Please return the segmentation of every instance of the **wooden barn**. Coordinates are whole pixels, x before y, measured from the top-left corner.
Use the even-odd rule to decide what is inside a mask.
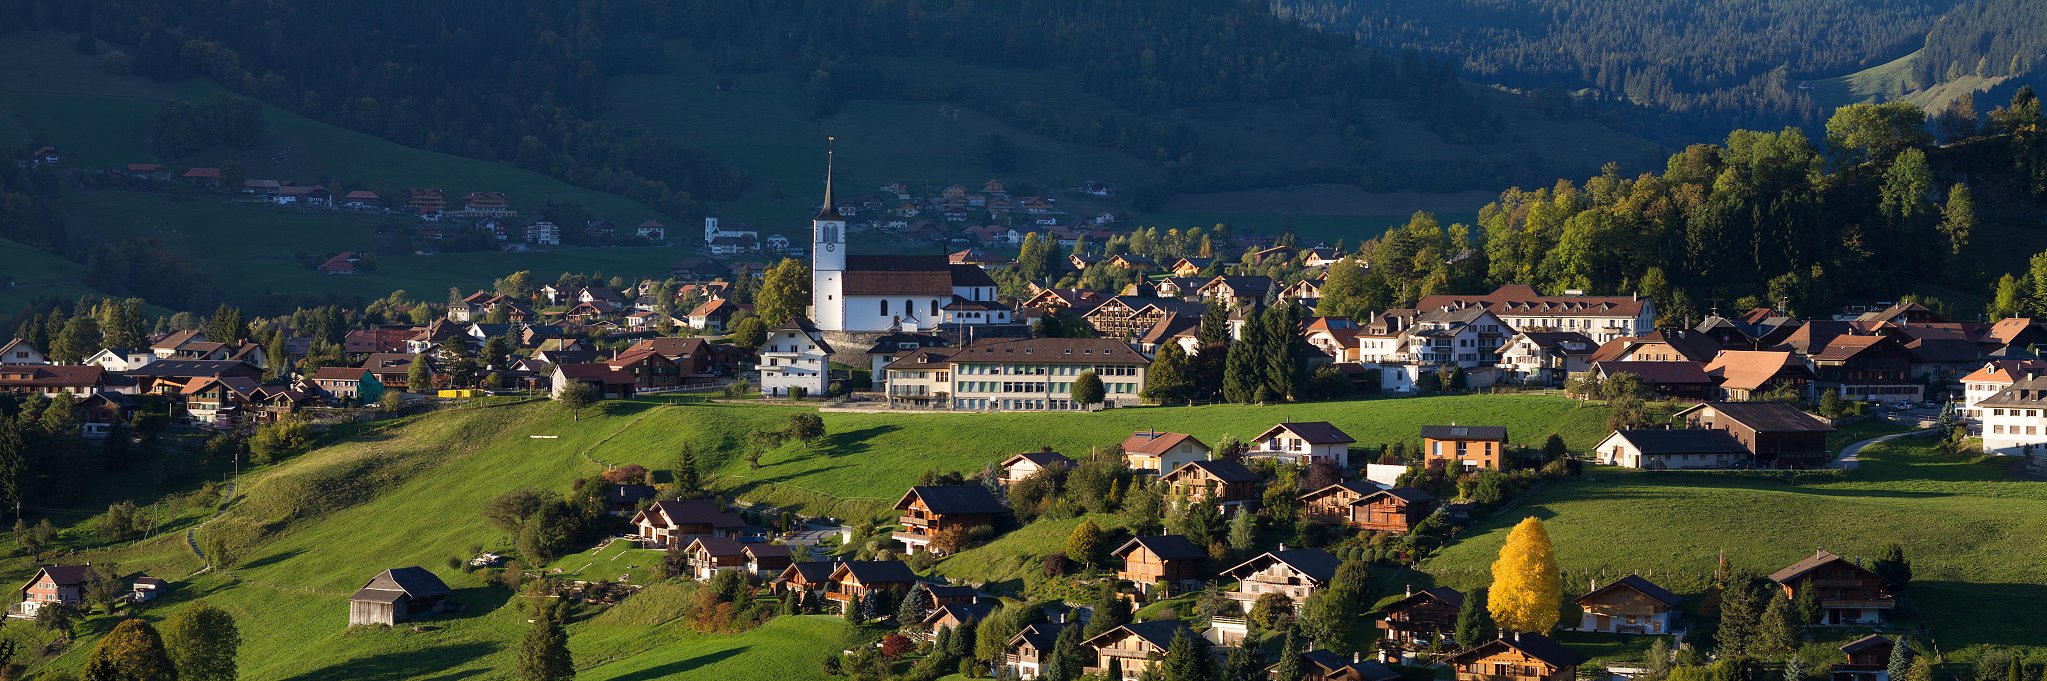
[[[391,625],[443,612],[445,600],[453,592],[439,577],[421,567],[414,566],[387,570],[371,580],[350,598],[349,625]]]

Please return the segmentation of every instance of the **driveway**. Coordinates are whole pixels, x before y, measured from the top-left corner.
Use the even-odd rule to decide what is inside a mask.
[[[1859,454],[1862,449],[1869,445],[1909,436],[1914,436],[1941,432],[1938,428],[1925,429],[1887,435],[1856,442],[1845,447],[1837,458],[1829,464],[1830,468],[1848,469],[1852,470],[1859,467]]]

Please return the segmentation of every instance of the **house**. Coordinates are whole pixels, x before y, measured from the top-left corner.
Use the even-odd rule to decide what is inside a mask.
[[[139,406],[136,401],[121,393],[101,391],[86,397],[77,404],[80,415],[80,437],[87,439],[104,439],[119,425],[127,423]]]
[[[992,612],[996,605],[994,601],[959,604],[948,604],[936,605],[920,623],[927,635],[935,636],[940,629],[973,626]]]
[[[1513,633],[1452,654],[1446,660],[1456,669],[1456,681],[1577,681],[1579,666],[1590,659],[1541,634],[1527,633]]]
[[[1594,447],[1593,454],[1600,464],[1650,470],[1671,470],[1728,468],[1751,459],[1751,453],[1737,440],[1725,430],[1687,428],[1683,429],[1642,429],[1616,430]]]
[[[1603,381],[1623,373],[1635,376],[1657,396],[1685,400],[1703,400],[1712,398],[1718,391],[1715,381],[1706,372],[1704,366],[1695,361],[1680,360],[1676,361],[1594,361],[1590,372]]]
[[[738,515],[722,510],[715,501],[704,499],[656,501],[636,512],[628,522],[635,528],[634,538],[644,546],[652,548],[677,547],[685,546],[695,538],[709,536],[731,539],[736,538],[746,525]]]
[[[524,238],[528,243],[536,245],[560,245],[562,232],[560,226],[545,219],[536,219],[526,223],[523,227]]]
[[[1896,607],[1896,600],[1889,584],[1874,572],[1862,566],[1860,560],[1851,561],[1821,549],[1811,556],[1769,575],[1770,580],[1781,586],[1787,599],[1796,601],[1800,589],[1814,589],[1822,614],[1817,624],[1831,626],[1883,624]]]
[[[978,338],[961,349],[925,348],[888,365],[890,390],[919,382],[908,373],[938,374],[937,383],[923,382],[924,387],[951,396],[950,409],[966,411],[1068,411],[1094,408],[1071,401],[1071,383],[1083,373],[1092,372],[1103,382],[1105,405],[1112,407],[1137,404],[1149,360],[1125,343],[1105,338]]]
[[[635,391],[672,388],[682,385],[683,379],[680,367],[675,361],[652,349],[640,349],[622,352],[612,359],[602,363],[607,366],[630,377],[634,384]]]
[[[791,562],[771,582],[772,589],[779,594],[821,595],[827,588],[832,574],[838,564],[836,560],[814,561]]]
[[[126,164],[125,172],[128,178],[136,180],[155,181],[168,181],[170,171],[159,164],[145,163],[139,164]]]
[[[476,216],[495,216],[499,217],[512,213],[508,209],[509,201],[503,193],[492,191],[480,191],[467,193],[462,199],[465,213]]]
[[[768,579],[781,573],[793,564],[793,555],[788,545],[752,542],[744,544],[745,567],[755,578]]]
[[[195,167],[189,169],[181,175],[181,179],[189,183],[201,186],[208,189],[219,189],[221,178],[221,172],[219,168],[203,167]]]
[[[1349,468],[1348,445],[1357,441],[1328,422],[1294,422],[1277,424],[1254,438],[1246,457],[1268,457],[1298,465],[1333,464],[1339,468]]]
[[[1226,595],[1231,599],[1238,602],[1248,614],[1257,600],[1268,593],[1278,593],[1289,598],[1297,609],[1317,590],[1332,580],[1340,561],[1333,555],[1321,549],[1286,549],[1283,543],[1278,550],[1268,551],[1221,572],[1219,576],[1239,580],[1238,587]]]
[[[648,219],[635,227],[634,232],[636,237],[654,242],[666,242],[666,225],[654,219]]]
[[[1042,676],[1043,668],[1049,661],[1059,633],[1067,626],[1082,626],[1078,623],[1042,622],[1027,625],[1007,643],[1004,664],[1018,681],[1034,681]]]
[[[1118,626],[1084,641],[1082,646],[1095,652],[1095,660],[1090,671],[1105,674],[1114,659],[1121,671],[1122,678],[1108,681],[1134,681],[1144,676],[1146,671],[1167,655],[1175,638],[1187,629],[1179,619],[1130,623]]]
[[[1351,481],[1336,484],[1302,495],[1301,499],[1311,520],[1345,525],[1359,530],[1400,533],[1406,533],[1428,516],[1436,499],[1422,490],[1404,487],[1384,488],[1367,481]]]
[[[1322,296],[1322,290],[1323,282],[1312,278],[1304,278],[1289,285],[1280,292],[1279,299],[1294,302],[1312,309],[1319,301]]]
[[[407,197],[406,207],[416,214],[423,216],[433,216],[436,220],[446,207],[446,199],[442,190],[435,188],[409,188],[407,192]]]
[[[1688,362],[1703,363],[1711,361],[1722,349],[1719,340],[1707,333],[1685,329],[1653,331],[1639,336],[1618,338],[1605,342],[1593,356],[1591,361],[1666,362]]]
[[[827,601],[841,604],[844,610],[850,611],[858,607],[861,600],[871,591],[887,591],[898,597],[912,589],[919,579],[904,562],[897,560],[881,561],[844,561],[837,564],[829,577],[824,597]]]
[[[131,581],[130,598],[136,602],[148,602],[155,601],[167,588],[168,582],[162,578],[143,575],[139,575]]]
[[[1159,481],[1167,486],[1168,492],[1172,497],[1198,503],[1214,503],[1226,513],[1258,502],[1263,479],[1239,462],[1227,460],[1198,460],[1186,463],[1162,475]]]
[[[1019,453],[1004,460],[998,465],[1003,471],[1003,480],[1005,484],[1013,484],[1024,480],[1047,468],[1070,468],[1076,465],[1074,461],[1062,454],[1048,449],[1043,451]]]
[[[272,200],[280,205],[301,205],[317,207],[332,207],[332,192],[322,185],[300,186],[281,186]]]
[[[1208,257],[1182,257],[1166,269],[1171,274],[1176,277],[1196,277],[1214,262],[1216,258]]]
[[[738,540],[716,536],[697,536],[683,550],[683,555],[690,572],[691,578],[698,581],[709,581],[718,571],[725,570],[745,571],[747,559],[742,545]]]
[[[794,317],[771,330],[758,350],[761,358],[758,366],[761,393],[768,396],[822,396],[827,394],[829,385],[829,355],[834,351],[821,332],[808,318]]]
[[[1655,306],[1649,299],[1638,296],[1589,296],[1571,293],[1559,296],[1540,296],[1532,287],[1521,284],[1506,284],[1490,293],[1482,295],[1435,295],[1423,297],[1414,307],[1420,311],[1456,306],[1474,306],[1490,310],[1515,331],[1569,331],[1581,333],[1600,343],[1645,332],[1654,328]]]
[[[1910,349],[1894,337],[1883,335],[1856,335],[1842,334],[1829,339],[1822,350],[1807,354],[1816,375],[1813,383],[1815,391],[1834,390],[1844,399],[1884,402],[1921,400],[1925,384],[1913,378],[1912,369],[1915,359]]]
[[[1421,428],[1425,465],[1432,467],[1439,464],[1450,470],[1468,472],[1483,469],[1504,470],[1504,451],[1509,442],[1506,427],[1496,426],[1461,426],[1454,424],[1446,426],[1426,425]]]
[[[84,396],[100,391],[108,385],[108,372],[99,366],[89,365],[40,365],[8,364],[0,366],[0,393],[53,396],[62,393]]]
[[[555,366],[551,379],[551,398],[559,400],[568,386],[579,383],[590,386],[598,399],[630,399],[637,393],[638,379],[623,368],[601,363],[585,363],[581,364],[560,364]]]
[[[25,339],[15,338],[0,346],[0,364],[27,365],[40,365],[49,363],[45,355]],[[95,361],[87,363],[97,364]]]
[[[1448,587],[1435,587],[1418,591],[1409,586],[1403,598],[1383,608],[1384,617],[1375,626],[1386,630],[1386,640],[1396,648],[1410,650],[1426,649],[1435,644],[1448,642],[1454,637],[1457,617],[1464,604],[1464,594]]]
[[[751,310],[751,306],[724,298],[712,298],[698,305],[686,315],[688,325],[694,329],[716,333],[722,333],[726,331],[737,314]]]
[[[310,379],[316,388],[329,397],[337,399],[353,399],[365,404],[377,403],[381,398],[385,389],[372,372],[360,367],[322,367],[314,372]]]
[[[707,380],[715,374],[713,345],[700,338],[655,337],[638,340],[619,352],[621,356],[643,351],[650,351],[667,358],[675,364],[683,384]]]
[[[1148,430],[1134,433],[1122,442],[1121,446],[1128,469],[1150,472],[1154,475],[1163,475],[1191,462],[1207,460],[1210,455],[1210,448],[1192,435]]]
[[[1834,431],[1831,426],[1793,405],[1779,402],[1707,402],[1681,411],[1671,417],[1696,428],[1725,430],[1743,445],[1757,461],[1779,468],[1811,468],[1825,466],[1833,458],[1827,447],[1827,433]]]
[[[244,413],[247,406],[256,401],[260,384],[254,379],[235,377],[199,377],[185,384],[179,394],[188,419],[199,424],[213,424],[232,423]]]
[[[55,565],[41,567],[19,591],[22,597],[18,604],[9,608],[7,615],[11,617],[34,617],[41,607],[52,604],[75,606],[85,603],[85,590],[95,577],[93,570],[89,565]]]
[[[605,504],[607,511],[615,515],[625,516],[635,513],[643,503],[655,498],[659,492],[651,485],[622,483],[606,485],[604,490]]]
[[[414,566],[387,570],[371,580],[350,598],[349,625],[393,625],[443,612],[446,598],[453,592],[439,577],[424,568]]]
[[[1202,562],[1208,558],[1206,549],[1179,535],[1135,536],[1110,552],[1110,556],[1121,561],[1116,578],[1131,583],[1141,593],[1169,596],[1190,588],[1197,588],[1205,576],[1200,569]]]
[[[1830,666],[1830,681],[1889,681],[1888,667],[1895,645],[1895,640],[1882,634],[1871,634],[1839,647],[1845,656],[1845,662]]]
[[[379,207],[382,201],[380,196],[367,190],[353,190],[344,195],[342,202],[344,207],[358,210]]]
[[[1675,608],[1683,599],[1637,575],[1627,575],[1602,587],[1594,582],[1589,592],[1573,600],[1582,610],[1582,619],[1576,630],[1606,633],[1661,635],[1671,632],[1677,616]]]
[[[986,486],[975,484],[962,485],[913,486],[894,506],[901,513],[899,522],[904,528],[891,534],[894,539],[904,544],[907,553],[929,552],[944,554],[964,544],[966,533],[977,527],[992,527],[1004,510],[1003,505]]]
[[[1978,406],[1981,401],[2004,390],[2022,379],[2047,374],[2047,363],[2037,359],[2013,360],[2008,359],[1987,361],[1981,367],[1959,379],[1964,389],[1964,398],[1960,415],[1970,421],[1978,423],[1986,411]]]
[[[80,363],[99,366],[111,372],[124,372],[143,366],[158,358],[150,351],[109,348],[105,348],[88,357]],[[8,353],[4,346],[0,346],[0,357],[5,357]]]
[[[2015,381],[1996,393],[1977,402],[1975,408],[1981,415],[1977,420],[1981,423],[1982,448],[1985,453],[2008,456],[2024,456],[2047,447],[2047,376],[2029,375]]]
[[[1590,369],[1590,359],[1599,346],[1581,332],[1566,332],[1524,331],[1518,333],[1501,346],[1498,363],[1504,381],[1525,385],[1561,386],[1570,375],[1584,372]]]
[[[915,351],[927,348],[941,348],[949,345],[950,341],[942,335],[917,333],[890,333],[875,338],[873,344],[866,352],[869,367],[874,383],[871,387],[876,391],[889,393],[892,400],[897,397],[921,397],[922,406],[929,406],[930,399],[937,397],[928,391],[923,395],[896,395],[887,382],[890,372],[886,369],[889,365]],[[927,387],[949,387],[949,381],[944,380],[942,368],[931,372],[929,367],[923,375],[912,373],[911,377],[920,380],[929,380]]]
[[[1718,384],[1718,398],[1730,401],[1748,401],[1787,387],[1800,396],[1806,395],[1809,383],[1815,378],[1813,373],[1799,357],[1787,351],[1766,351],[1724,350],[1704,366],[1705,373]]]
[[[1219,275],[1202,286],[1197,292],[1200,299],[1206,302],[1219,302],[1227,309],[1233,309],[1241,305],[1260,305],[1275,286],[1271,277],[1260,275]]]
[[[1403,678],[1400,672],[1376,661],[1364,660],[1354,651],[1348,659],[1334,652],[1322,649],[1313,649],[1299,653],[1302,664],[1300,681],[1398,681]],[[1273,681],[1280,681],[1276,664],[1265,669]]]

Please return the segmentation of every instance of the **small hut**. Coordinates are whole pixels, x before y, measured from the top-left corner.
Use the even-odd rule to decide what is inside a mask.
[[[443,610],[446,598],[453,592],[438,576],[423,568],[415,566],[387,570],[371,580],[350,598],[349,622],[351,626],[369,624],[393,625],[409,620],[438,613]]]

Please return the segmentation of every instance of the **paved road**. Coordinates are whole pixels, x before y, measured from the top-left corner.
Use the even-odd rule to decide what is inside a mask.
[[[1937,427],[1882,436],[1857,442],[1845,447],[1837,458],[1829,464],[1829,468],[1854,469],[1859,467],[1859,454],[1862,449],[1869,445],[1899,438],[1941,432]]]

